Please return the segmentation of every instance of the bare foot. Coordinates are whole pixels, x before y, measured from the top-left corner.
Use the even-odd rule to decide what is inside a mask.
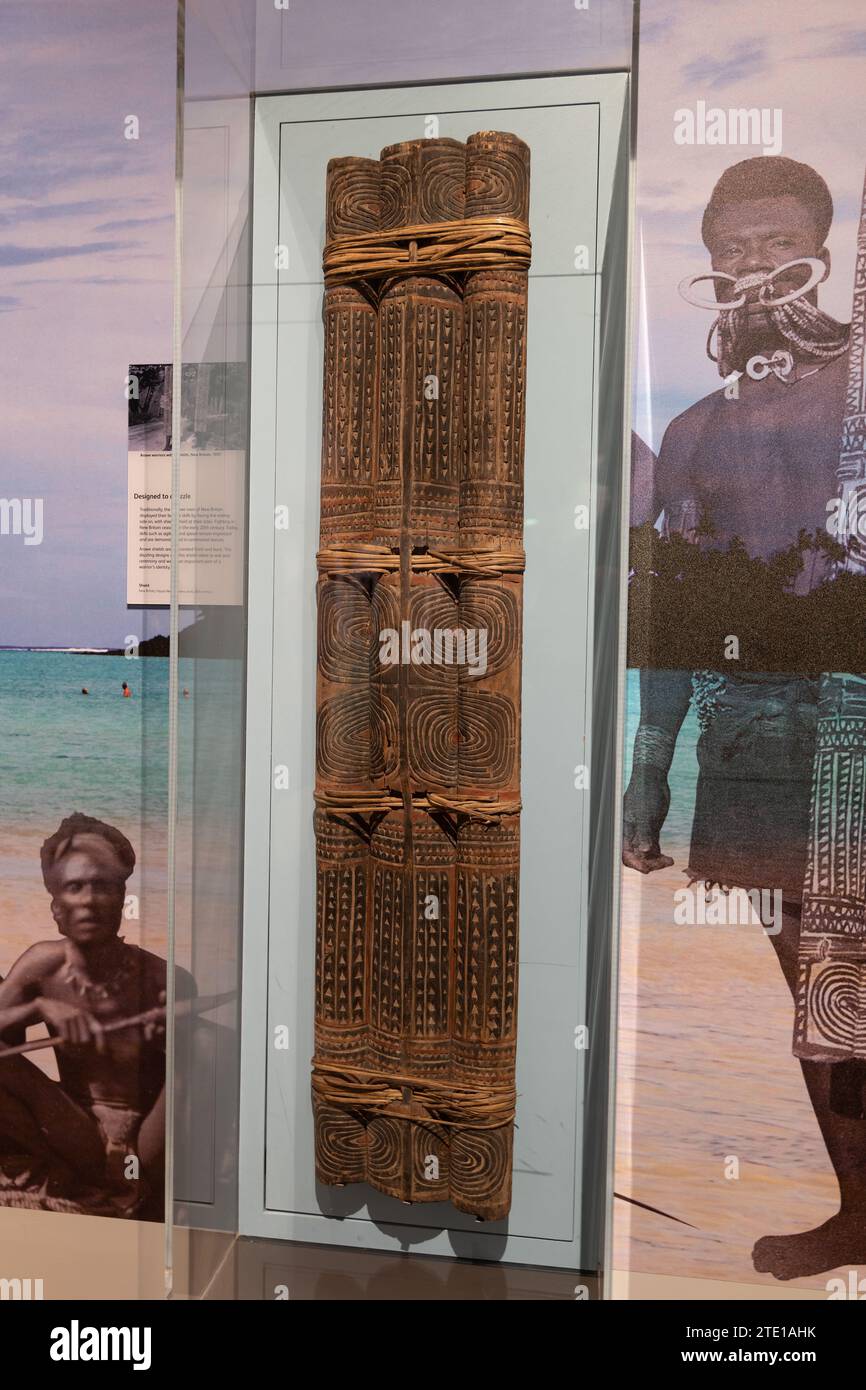
[[[0,1190],[10,1188],[25,1192],[41,1191],[43,1195],[66,1198],[74,1191],[78,1184],[72,1169],[61,1160],[48,1152],[48,1157],[28,1155],[4,1155],[0,1172]]]
[[[811,1230],[790,1235],[766,1236],[758,1240],[752,1252],[753,1263],[756,1271],[771,1274],[779,1280],[810,1276],[840,1267],[866,1264],[866,1211],[840,1211],[823,1224]]]
[[[657,870],[674,866],[674,859],[657,851],[649,850],[634,849],[629,846],[623,846],[622,861],[625,866],[634,869],[643,874],[648,874]]]

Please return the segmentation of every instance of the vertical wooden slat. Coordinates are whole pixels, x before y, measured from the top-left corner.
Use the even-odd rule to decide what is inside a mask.
[[[459,1119],[459,1107],[443,1122],[435,1101],[452,1087],[481,1106],[491,1087],[500,1096],[513,1087],[516,1039],[519,818],[512,814],[493,820],[464,814],[468,800],[513,805],[519,797],[521,576],[431,575],[420,562],[429,551],[521,550],[527,273],[494,269],[455,275],[412,273],[326,292],[322,546],[374,543],[391,551],[391,567],[320,580],[317,782],[320,792],[362,799],[374,790],[399,798],[400,808],[387,814],[317,815],[318,855],[316,1061],[343,1059],[365,1072],[385,1099],[377,1104],[325,1103],[317,1096],[317,1173],[324,1182],[366,1182],[402,1201],[445,1201],[486,1220],[504,1217],[511,1199],[512,1126]],[[515,136],[481,131],[465,145],[446,139],[408,141],[383,149],[380,161],[332,160],[328,171],[328,235],[426,225],[478,215],[528,217],[529,151]]]

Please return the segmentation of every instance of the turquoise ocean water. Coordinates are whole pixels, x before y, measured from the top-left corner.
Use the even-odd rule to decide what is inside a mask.
[[[75,810],[108,821],[130,838],[138,863],[126,890],[146,901],[147,910],[124,927],[128,939],[160,948],[165,916],[168,744],[168,660],[49,652],[0,651],[0,950],[0,976],[36,940],[51,939],[56,931],[41,874],[39,846]],[[192,710],[181,711],[181,749],[191,745]],[[126,679],[134,696],[124,700],[121,687]]]
[[[168,755],[168,660],[68,653],[0,651],[0,823],[10,826],[48,826],[75,809],[110,820],[144,819],[151,825],[166,815]],[[680,843],[688,839],[697,769],[694,750],[698,731],[694,711],[690,711],[680,735],[670,779],[672,796],[667,832]],[[181,781],[192,750],[196,669],[203,664],[183,659],[180,664],[180,687],[188,686],[192,698],[178,701],[178,733]],[[639,716],[639,672],[629,671],[627,681],[625,776],[630,775],[632,745]],[[208,661],[208,698],[218,697],[222,663]],[[225,663],[225,699],[236,701],[237,670]],[[123,699],[120,688],[124,679],[133,688],[133,699]],[[226,719],[240,718],[240,710],[224,709]]]
[[[0,976],[32,941],[49,937],[54,931],[40,869],[39,847],[65,817],[77,811],[108,821],[129,837],[138,862],[127,891],[141,897],[142,919],[129,922],[129,935],[162,951],[167,881],[168,660],[78,653],[0,651]],[[189,880],[195,843],[192,833],[192,759],[198,748],[199,793],[212,800],[228,795],[220,782],[224,766],[219,755],[223,741],[234,748],[242,714],[241,678],[238,662],[181,659],[178,686],[189,688],[189,699],[178,697],[179,878]],[[134,691],[130,700],[121,695],[124,679]],[[232,796],[237,797],[236,768],[232,765]]]
[[[102,655],[0,651],[0,821],[4,826],[54,828],[61,817],[75,810],[120,822],[165,817],[168,761],[168,659],[160,658],[129,659]],[[120,686],[125,679],[133,691],[132,699],[123,699]]]

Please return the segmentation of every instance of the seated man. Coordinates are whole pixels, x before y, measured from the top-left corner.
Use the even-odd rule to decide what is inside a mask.
[[[161,1190],[165,1139],[165,1050],[163,1029],[152,1024],[107,1031],[108,1026],[166,1003],[166,961],[119,938],[126,884],[135,864],[135,852],[126,837],[114,827],[77,812],[66,819],[41,848],[42,873],[61,940],[36,942],[17,960],[0,988],[0,1149],[25,1157],[50,1194],[72,1196],[87,1190],[128,1194],[130,1206],[148,1190],[155,1195]],[[2,1057],[2,1047],[21,1042],[25,1028],[43,1021],[54,1038],[60,1082],[53,1081],[24,1056]],[[194,981],[185,971],[176,971],[178,999],[195,995]]]

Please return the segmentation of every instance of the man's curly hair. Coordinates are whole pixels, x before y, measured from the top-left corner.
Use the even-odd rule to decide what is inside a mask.
[[[814,220],[816,235],[819,244],[823,244],[831,225],[834,211],[832,197],[825,181],[812,167],[784,156],[756,156],[726,168],[717,182],[703,216],[702,239],[710,251],[716,217],[730,206],[768,197],[793,196],[809,209]]]
[[[52,872],[62,858],[73,850],[76,837],[80,835],[99,836],[109,843],[117,854],[125,871],[124,880],[128,879],[134,869],[136,856],[130,841],[115,827],[95,818],[77,812],[63,819],[59,827],[41,846],[40,855],[43,880],[46,888],[51,891],[50,879]]]

